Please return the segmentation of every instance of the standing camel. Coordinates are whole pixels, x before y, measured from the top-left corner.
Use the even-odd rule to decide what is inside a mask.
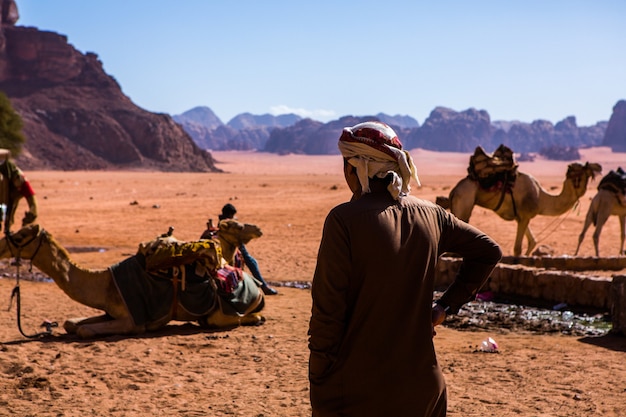
[[[494,211],[503,219],[509,221],[514,220],[518,223],[514,247],[514,256],[520,256],[522,252],[522,240],[525,235],[528,243],[526,255],[529,255],[537,244],[529,225],[531,219],[538,215],[558,216],[571,209],[581,196],[585,194],[589,178],[594,179],[595,175],[601,173],[601,166],[596,163],[573,163],[568,166],[566,177],[560,194],[553,195],[544,190],[536,179],[529,174],[519,172],[511,189],[491,190],[483,189],[476,180],[467,177],[461,180],[451,191],[447,200],[441,199],[442,206],[449,205],[450,211],[462,220],[469,221],[473,207],[477,205]]]
[[[137,304],[128,301],[122,296],[120,282],[113,272],[116,267],[137,257],[132,257],[121,263],[105,269],[88,269],[77,266],[71,259],[68,252],[47,232],[37,224],[27,226],[13,234],[0,239],[0,258],[17,257],[30,260],[34,266],[53,279],[56,284],[72,299],[82,304],[105,312],[104,315],[83,319],[68,319],[63,326],[68,333],[75,333],[82,338],[86,338],[114,334],[136,334],[159,329],[172,320],[183,321],[198,321],[201,325],[213,328],[228,328],[243,324],[247,325],[260,324],[265,320],[259,312],[264,306],[264,296],[251,278],[246,274],[237,289],[230,296],[228,301],[223,300],[214,286],[192,281],[190,277],[192,268],[181,270],[188,265],[181,266],[179,276],[188,276],[187,282],[183,281],[182,287],[169,285],[167,295],[161,300],[151,300],[160,314],[155,317],[146,313],[144,321],[138,323],[135,313]],[[208,245],[207,259],[213,264],[220,265],[218,245]],[[191,300],[202,302],[191,312],[182,302]],[[132,284],[140,278],[130,273],[123,278]],[[234,297],[238,303],[235,309],[231,304]],[[155,290],[154,297],[162,293]],[[194,292],[198,288],[202,293]]]
[[[593,241],[595,249],[595,256],[599,258],[599,238],[603,227],[610,215],[614,215],[618,216],[620,224],[620,239],[619,256],[623,255],[625,232],[626,206],[622,205],[616,192],[606,189],[599,189],[598,193],[593,198],[587,213],[582,231],[579,236],[578,243],[575,254],[577,256],[586,232],[593,222],[595,229],[593,236]]]

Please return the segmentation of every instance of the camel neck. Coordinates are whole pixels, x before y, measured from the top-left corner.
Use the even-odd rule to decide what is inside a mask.
[[[66,250],[52,242],[46,242],[41,248],[34,259],[32,260],[33,264],[45,274],[52,278],[62,291],[66,293],[71,299],[87,306],[99,309],[104,309],[105,305],[105,300],[103,296],[108,288],[110,281],[107,277],[108,270],[91,270],[77,266],[70,258]]]
[[[586,189],[586,180],[579,187],[582,192],[578,192],[570,179],[566,179],[563,184],[562,190],[558,195],[550,194],[541,187],[539,198],[539,204],[538,206],[540,209],[538,214],[542,215],[553,216],[561,215],[571,209],[584,193]]]

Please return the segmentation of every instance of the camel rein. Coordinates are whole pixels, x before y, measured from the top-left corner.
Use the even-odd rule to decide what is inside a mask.
[[[506,194],[510,194],[513,208],[514,216],[517,217],[517,210],[511,187],[508,186],[509,172],[510,171],[506,171],[505,174],[502,189],[501,195],[499,201],[497,205],[493,210],[497,212],[503,204]]]
[[[40,327],[45,327],[45,331],[32,334],[26,334],[23,330],[21,324],[21,305],[20,282],[20,274],[21,258],[20,253],[23,248],[38,238],[40,238],[38,245],[33,255],[30,259],[31,262],[29,271],[32,271],[32,262],[42,245],[45,234],[42,228],[39,233],[22,245],[17,244],[9,232],[5,234],[9,249],[15,260],[13,264],[16,266],[16,284],[12,292],[9,304],[7,311],[10,311],[14,297],[16,300],[17,321],[18,329],[23,336],[27,338],[36,338],[51,335],[53,327],[59,327],[57,322],[44,321]],[[16,250],[15,255],[13,252],[13,245]]]

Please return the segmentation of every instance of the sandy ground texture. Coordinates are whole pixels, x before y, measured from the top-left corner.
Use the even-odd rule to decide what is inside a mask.
[[[223,203],[230,202],[237,206],[239,220],[260,225],[265,235],[247,246],[256,257],[267,280],[277,285],[280,295],[267,298],[265,325],[224,331],[208,332],[191,323],[171,323],[162,330],[134,337],[114,336],[82,341],[54,327],[51,336],[38,339],[24,338],[18,331],[15,302],[7,312],[17,269],[5,262],[0,280],[0,330],[0,416],[310,416],[307,370],[308,362],[307,333],[311,302],[309,290],[280,285],[311,280],[324,217],[331,207],[349,198],[338,156],[282,156],[249,152],[214,152],[224,173],[82,172],[27,172],[40,200],[40,224],[69,250],[76,263],[89,268],[104,268],[135,253],[140,242],[150,240],[173,226],[177,238],[191,241],[199,238],[209,217],[216,220]],[[614,336],[585,337],[505,331],[457,330],[443,326],[434,340],[448,386],[450,416],[626,416],[626,338]],[[21,323],[25,334],[41,332],[40,323],[100,314],[69,299],[54,283],[21,279]],[[423,187],[413,193],[432,202],[465,176],[469,155],[413,150]],[[538,217],[530,223],[541,244],[551,246],[556,255],[573,254],[589,203],[596,191],[597,179],[588,189],[577,208],[560,217]],[[470,222],[496,238],[506,254],[512,254],[515,223],[501,220],[492,212],[476,207]],[[520,163],[520,170],[533,174],[550,193],[559,194],[568,163],[538,160]],[[605,172],[626,165],[626,154],[614,154],[603,148],[583,150],[583,161],[602,163]],[[612,216],[601,236],[601,255],[617,255],[620,223]],[[483,353],[478,346],[489,336],[499,343],[499,353]],[[594,254],[590,230],[581,251],[582,257]],[[19,268],[21,278],[30,275],[28,261]]]

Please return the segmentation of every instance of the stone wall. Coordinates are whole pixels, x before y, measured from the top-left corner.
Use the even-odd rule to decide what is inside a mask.
[[[522,265],[512,265],[501,263],[496,266],[483,290],[489,290],[497,293],[523,296],[557,303],[566,303],[571,306],[592,307],[610,309],[610,293],[612,278],[586,275],[569,271],[553,270]],[[436,286],[440,288],[445,287],[452,282],[460,265],[461,260],[457,258],[449,258],[443,257],[438,264]]]
[[[557,258],[515,258],[516,264],[499,263],[494,270],[481,291],[491,291],[495,293],[528,297],[535,299],[553,302],[554,304],[565,303],[571,306],[600,308],[611,312],[612,324],[612,333],[626,335],[626,275],[614,275],[610,277],[585,275],[573,271],[586,265],[588,270],[618,270],[620,264],[626,262],[626,258],[609,258],[609,263],[604,263],[605,258],[569,258],[566,266],[565,260]],[[460,258],[442,257],[438,265],[435,286],[439,289],[445,289],[454,279],[461,263]],[[527,265],[563,266],[565,270],[550,269]],[[513,260],[505,258],[502,260],[511,262]]]
[[[611,305],[612,329],[613,333],[618,333],[626,336],[626,276],[622,275],[617,275],[613,277],[613,284],[611,288],[611,295],[610,293]]]

